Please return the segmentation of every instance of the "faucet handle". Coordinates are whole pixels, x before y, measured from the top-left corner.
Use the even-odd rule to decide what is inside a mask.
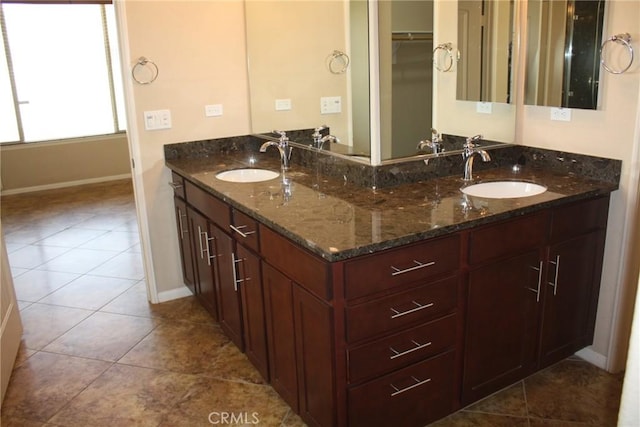
[[[481,139],[482,139],[483,136],[480,134],[474,136],[466,138],[466,141],[464,147],[467,148],[474,148],[475,144],[473,143],[475,142]]]
[[[442,142],[442,138],[440,133],[434,128],[431,128],[432,137],[431,141],[435,143],[437,143]]]
[[[314,134],[313,132],[312,137],[314,140],[314,142],[318,142],[322,137],[321,131],[326,129],[329,127],[326,125],[322,125],[318,127],[317,126],[314,130]]]
[[[278,134],[280,136],[279,139],[281,143],[284,142],[288,141],[289,139],[286,135],[286,131],[273,130],[272,133]]]

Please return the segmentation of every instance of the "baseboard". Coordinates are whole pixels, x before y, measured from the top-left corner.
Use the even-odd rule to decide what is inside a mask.
[[[604,370],[607,370],[607,357],[601,354],[596,352],[591,347],[587,347],[575,353],[579,357],[592,364]]]
[[[166,291],[159,292],[157,296],[158,298],[158,302],[160,303],[182,298],[193,295],[189,288],[185,286],[173,289]]]
[[[35,186],[4,190],[1,191],[1,195],[10,195],[55,189],[84,185],[126,179],[131,179],[131,173],[126,174],[116,175],[102,177],[71,181],[62,182]]]

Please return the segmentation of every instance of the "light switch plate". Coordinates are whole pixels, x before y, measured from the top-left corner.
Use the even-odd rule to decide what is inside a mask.
[[[154,130],[169,129],[172,127],[170,110],[165,110],[143,111],[145,130]]]
[[[341,96],[335,96],[333,97],[320,97],[320,110],[321,114],[332,114],[341,113]]]
[[[492,103],[490,102],[477,102],[476,105],[476,112],[484,114],[492,114]]]
[[[208,117],[215,117],[222,116],[223,114],[223,105],[221,104],[212,104],[210,105],[205,105],[205,115]]]
[[[291,110],[291,99],[276,99],[275,102],[275,110],[278,111],[284,111]]]
[[[555,108],[551,108],[550,116],[551,120],[558,121],[571,121],[571,109],[565,108],[559,108],[553,107]]]

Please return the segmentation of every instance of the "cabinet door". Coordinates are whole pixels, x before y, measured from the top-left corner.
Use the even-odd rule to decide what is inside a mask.
[[[502,388],[524,377],[535,370],[536,364],[540,299],[540,286],[542,262],[540,252],[536,250],[469,271],[463,381],[463,404],[467,404]]]
[[[238,263],[234,251],[234,244],[233,239],[212,223],[210,227],[211,233],[214,239],[213,242],[216,270],[216,282],[218,293],[218,318],[221,326],[225,332],[240,350],[244,351],[242,332],[242,319],[240,299],[240,295],[236,273],[236,267]]]
[[[541,348],[541,366],[547,366],[565,358],[591,343],[596,306],[593,296],[598,294],[601,269],[601,252],[598,248],[603,236],[603,232],[595,232],[551,246],[549,253],[549,266],[545,290]]]
[[[187,210],[186,203],[181,199],[175,196],[174,198],[176,221],[179,243],[179,247],[181,259],[181,264],[184,282],[195,296],[196,292],[196,283],[191,235],[189,228],[189,224],[187,216]]]
[[[237,269],[237,279],[239,283],[242,302],[242,310],[245,353],[249,359],[267,381],[269,377],[268,372],[268,361],[266,335],[264,301],[261,274],[260,261],[259,257],[238,243],[236,251],[238,260]]]
[[[205,309],[218,321],[217,296],[215,282],[215,270],[212,256],[211,255],[211,240],[212,236],[209,233],[209,220],[191,208],[188,208],[189,230],[193,238],[194,264],[196,271],[196,296]]]
[[[298,381],[296,363],[295,330],[293,308],[293,284],[291,280],[269,265],[263,262],[262,267],[266,317],[268,350],[269,354],[269,369],[271,384],[284,400],[298,413]]]

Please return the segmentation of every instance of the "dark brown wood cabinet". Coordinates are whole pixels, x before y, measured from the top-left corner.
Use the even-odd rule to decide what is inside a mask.
[[[608,195],[561,205],[439,237],[333,263],[327,261],[174,172],[175,211],[184,281],[268,382],[309,426],[423,426],[568,356],[591,343],[594,330],[608,210]]]

